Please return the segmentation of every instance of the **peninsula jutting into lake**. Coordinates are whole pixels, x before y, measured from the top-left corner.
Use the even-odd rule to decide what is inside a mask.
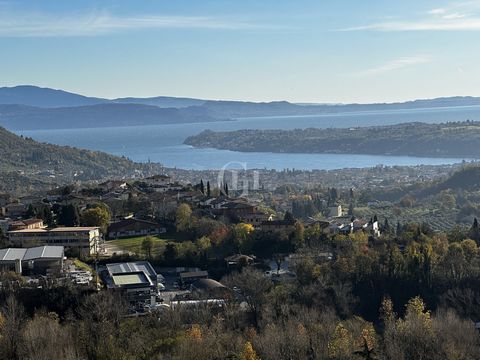
[[[480,157],[480,149],[477,145],[480,140],[480,122],[465,121],[436,124],[416,123],[409,123],[386,126],[359,127],[344,129],[336,128],[322,129],[316,128],[285,130],[243,130],[220,132],[206,130],[195,136],[188,137],[184,143],[195,147],[220,149],[244,152],[301,153],[366,154],[377,155],[398,155],[432,157]]]

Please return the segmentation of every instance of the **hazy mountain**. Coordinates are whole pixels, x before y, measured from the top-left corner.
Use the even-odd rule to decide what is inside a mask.
[[[199,106],[204,104],[205,100],[186,98],[169,97],[163,96],[157,96],[159,97],[143,98],[133,98],[135,97],[118,98],[110,101],[116,103],[125,103],[142,104],[155,106],[165,108],[172,108],[170,107],[178,108],[182,108],[194,106]]]
[[[388,110],[450,107],[480,105],[480,98],[472,97],[452,97],[427,100],[418,100],[401,103],[353,104],[295,104],[284,101],[268,102],[217,101],[188,98],[163,97],[137,98],[130,97],[111,100],[84,96],[63,91],[32,86],[0,87],[0,125],[16,130],[25,129],[40,129],[59,128],[125,126],[197,122],[259,116],[290,116]]]
[[[18,104],[39,107],[44,107],[49,108],[54,107],[77,106],[98,104],[104,102],[104,99],[89,97],[84,96],[64,91],[27,85],[20,85],[22,86],[8,87],[0,87],[0,104]]]
[[[64,107],[91,105],[106,103],[125,103],[149,105],[166,108],[171,107],[179,108],[202,105],[206,100],[186,98],[169,97],[163,96],[144,98],[129,97],[123,98],[111,99],[88,97],[64,91],[27,85],[22,85],[13,87],[0,87],[0,104],[7,104],[11,105],[16,104],[45,108]]]
[[[72,107],[50,108],[42,108],[20,105],[0,105],[0,125],[12,130],[52,129],[102,127],[148,125],[180,123],[187,123],[216,120],[209,116],[206,109],[194,107],[184,108],[161,108],[154,106],[138,104],[96,104],[98,105]]]

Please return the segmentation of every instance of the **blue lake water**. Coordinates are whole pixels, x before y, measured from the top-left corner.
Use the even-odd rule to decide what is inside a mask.
[[[370,167],[378,165],[392,166],[397,165],[417,165],[421,164],[434,165],[455,163],[472,159],[450,158],[429,158],[402,156],[379,156],[352,154],[299,154],[245,153],[212,149],[198,149],[182,144],[185,138],[207,129],[218,131],[225,131],[243,129],[288,129],[313,127],[322,128],[336,127],[345,128],[360,126],[385,125],[416,121],[421,122],[435,123],[451,121],[480,120],[480,106],[467,106],[429,109],[377,111],[315,115],[309,116],[286,116],[243,118],[232,121],[213,122],[189,124],[178,124],[126,127],[92,128],[17,131],[18,134],[31,137],[39,141],[103,151],[117,155],[123,155],[135,161],[142,162],[152,161],[161,163],[166,166],[188,169],[217,169],[231,162],[245,163],[248,168],[289,169],[329,169]]]

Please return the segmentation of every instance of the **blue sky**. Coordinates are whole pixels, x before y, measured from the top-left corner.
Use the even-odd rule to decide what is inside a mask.
[[[35,1],[0,1],[0,86],[30,84],[63,89],[88,95],[105,97],[166,95],[205,98],[261,101],[284,100],[299,102],[387,102],[455,95],[480,96],[480,1],[301,0],[221,0],[171,0]]]

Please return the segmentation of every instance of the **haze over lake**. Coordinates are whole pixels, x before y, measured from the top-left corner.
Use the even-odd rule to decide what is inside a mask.
[[[91,128],[17,131],[17,133],[40,141],[104,151],[116,155],[122,155],[139,162],[160,162],[166,166],[188,169],[217,169],[231,162],[245,163],[248,168],[286,169],[327,169],[372,167],[380,164],[388,166],[399,165],[417,165],[422,164],[431,165],[455,163],[471,159],[451,158],[428,158],[401,156],[379,156],[356,154],[300,154],[244,153],[212,149],[198,149],[182,144],[186,137],[197,134],[206,129],[217,131],[224,131],[244,129],[289,129],[315,127],[322,128],[336,127],[345,128],[361,126],[388,125],[409,122],[416,122],[438,123],[451,121],[480,120],[480,106],[465,106],[406,110],[371,111],[305,116],[298,116],[242,118],[232,121],[223,121],[188,124],[175,124],[127,127]]]

